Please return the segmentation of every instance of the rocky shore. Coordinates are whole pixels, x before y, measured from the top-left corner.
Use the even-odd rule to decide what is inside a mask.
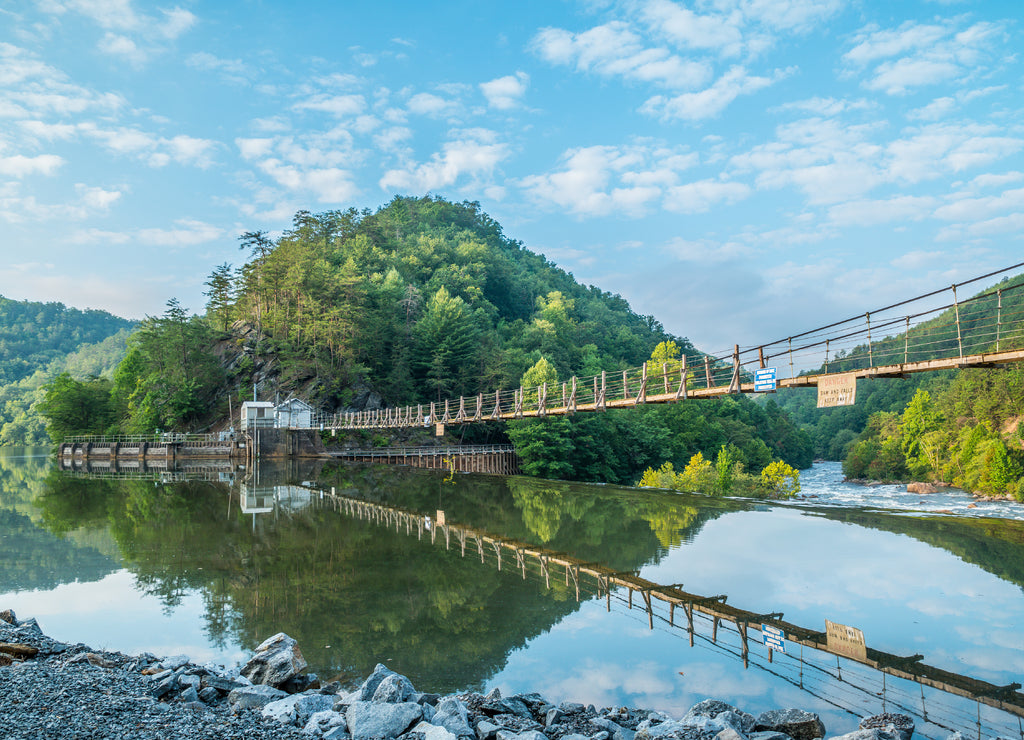
[[[695,704],[681,719],[646,709],[596,707],[567,702],[554,705],[535,693],[503,697],[495,690],[486,695],[471,693],[443,696],[417,691],[408,679],[380,664],[359,686],[323,683],[310,672],[295,640],[281,633],[266,640],[246,664],[233,670],[211,664],[195,665],[185,656],[159,658],[150,654],[131,656],[62,643],[48,638],[33,619],[21,621],[9,610],[0,612],[0,737],[10,740],[88,739],[129,740],[209,739],[398,740],[811,740],[824,737],[839,740],[910,740],[915,726],[906,715],[887,714],[863,719],[860,731],[831,737],[817,715],[798,709],[778,709],[755,716],[713,698]]]

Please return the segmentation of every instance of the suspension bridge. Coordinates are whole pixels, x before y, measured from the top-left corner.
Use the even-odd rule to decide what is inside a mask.
[[[961,298],[964,288],[1023,267],[1023,263],[778,340],[716,354],[685,355],[618,371],[529,388],[500,389],[426,404],[312,416],[311,426],[334,430],[409,427],[557,416],[760,392],[752,370],[774,369],[772,389],[820,387],[838,379],[850,384],[861,378],[897,378],[916,373],[969,368],[993,368],[1024,361],[1024,294],[1024,281],[1005,282],[966,299]],[[817,368],[808,372],[797,372],[801,368]]]

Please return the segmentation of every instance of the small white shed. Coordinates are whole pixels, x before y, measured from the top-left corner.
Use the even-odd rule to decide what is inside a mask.
[[[244,401],[241,408],[240,425],[241,429],[248,429],[252,427],[272,427],[274,424],[274,404],[270,402],[248,401]]]
[[[275,414],[277,428],[295,428],[306,429],[311,428],[312,424],[313,409],[309,404],[298,398],[293,397],[276,407]]]

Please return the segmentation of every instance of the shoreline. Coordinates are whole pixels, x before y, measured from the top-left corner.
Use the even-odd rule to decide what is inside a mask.
[[[297,642],[281,632],[263,642],[245,665],[231,669],[211,664],[195,665],[185,655],[161,658],[148,653],[133,656],[52,640],[33,619],[19,621],[12,610],[0,611],[0,735],[8,740],[51,738],[135,738],[145,740],[187,737],[191,740],[287,740],[293,738],[333,740],[687,740],[812,740],[819,737],[841,740],[911,740],[914,722],[907,715],[885,714],[862,719],[859,731],[831,736],[817,715],[800,709],[782,708],[754,715],[715,699],[702,700],[679,719],[650,709],[615,707],[602,709],[571,702],[552,704],[535,692],[502,697],[496,688],[485,696],[474,692],[443,696],[417,691],[408,679],[380,664],[359,686],[343,686],[337,682],[322,685],[317,675],[304,672],[307,666]],[[954,732],[948,740],[963,740]]]

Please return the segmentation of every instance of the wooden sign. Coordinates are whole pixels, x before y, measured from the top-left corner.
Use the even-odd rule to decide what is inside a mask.
[[[867,660],[866,646],[863,632],[859,629],[826,620],[826,634],[828,650],[833,653],[863,661]]]
[[[826,408],[853,405],[855,401],[856,389],[856,375],[851,373],[823,376],[818,379],[818,385],[817,408]]]
[[[436,510],[436,521],[439,526],[445,526],[446,522],[445,511],[443,510]]]
[[[437,423],[435,429],[435,436],[440,437],[444,435],[445,431],[445,427],[444,423]]]

